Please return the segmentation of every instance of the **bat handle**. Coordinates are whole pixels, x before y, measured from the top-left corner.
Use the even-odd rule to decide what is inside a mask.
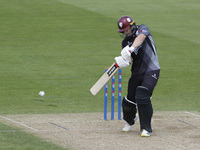
[[[116,65],[114,66],[119,67],[117,63],[114,64]]]

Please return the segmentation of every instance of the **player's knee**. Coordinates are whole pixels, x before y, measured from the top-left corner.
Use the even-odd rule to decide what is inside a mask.
[[[143,104],[147,104],[151,103],[150,100],[150,93],[148,89],[146,87],[142,86],[138,86],[136,89],[136,93],[135,98],[138,105]]]

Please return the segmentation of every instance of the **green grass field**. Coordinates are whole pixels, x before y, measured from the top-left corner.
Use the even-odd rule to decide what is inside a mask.
[[[0,123],[0,149],[3,150],[48,150],[64,150],[64,149],[55,145],[51,143],[46,140],[35,137],[20,130],[14,129],[13,128],[6,125]]]
[[[127,0],[124,2],[117,0],[112,0],[108,1],[104,0],[99,1],[95,0],[34,0],[30,1],[24,0],[0,0],[0,49],[1,53],[0,58],[0,71],[0,115],[9,114],[60,113],[103,112],[103,90],[95,97],[90,94],[89,90],[99,77],[103,74],[105,67],[109,67],[114,61],[114,57],[120,55],[121,49],[121,39],[117,32],[117,20],[123,15],[129,15],[136,20],[136,24],[144,24],[148,25],[154,38],[156,45],[161,67],[161,73],[159,81],[154,93],[152,101],[155,111],[181,111],[185,110],[190,111],[200,111],[199,75],[200,73],[200,39],[199,35],[200,31],[200,2],[197,0],[171,0],[167,1],[147,0]],[[40,143],[36,149],[51,149],[51,145],[43,144],[40,140],[20,132],[11,133],[21,137],[24,142],[27,136],[34,139],[34,143]],[[127,81],[130,75],[130,67],[123,69],[122,78],[122,94],[126,96]],[[5,149],[8,142],[12,142],[12,135],[5,133],[0,135],[1,140],[0,149]],[[26,146],[31,147],[32,143],[24,146],[19,140],[13,143],[18,149],[25,150]],[[47,94],[41,98],[38,94],[43,89]],[[11,128],[0,124],[1,131]]]

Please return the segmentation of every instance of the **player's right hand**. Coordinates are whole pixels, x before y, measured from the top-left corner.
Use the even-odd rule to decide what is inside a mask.
[[[131,54],[134,50],[134,47],[129,47],[128,45],[122,49],[121,54],[123,58],[129,60],[130,62],[131,58]]]
[[[117,56],[119,57],[115,57],[115,60],[119,67],[124,68],[130,65],[129,61],[125,59],[121,56]]]

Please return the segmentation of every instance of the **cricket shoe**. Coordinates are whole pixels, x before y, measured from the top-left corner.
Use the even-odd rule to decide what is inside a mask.
[[[121,129],[125,132],[129,132],[133,126],[135,124],[131,125],[126,122],[126,123],[123,129]],[[138,120],[138,116],[137,113],[134,119],[134,123],[135,122]]]
[[[141,137],[150,137],[151,135],[149,132],[144,129],[143,128],[141,135]]]

